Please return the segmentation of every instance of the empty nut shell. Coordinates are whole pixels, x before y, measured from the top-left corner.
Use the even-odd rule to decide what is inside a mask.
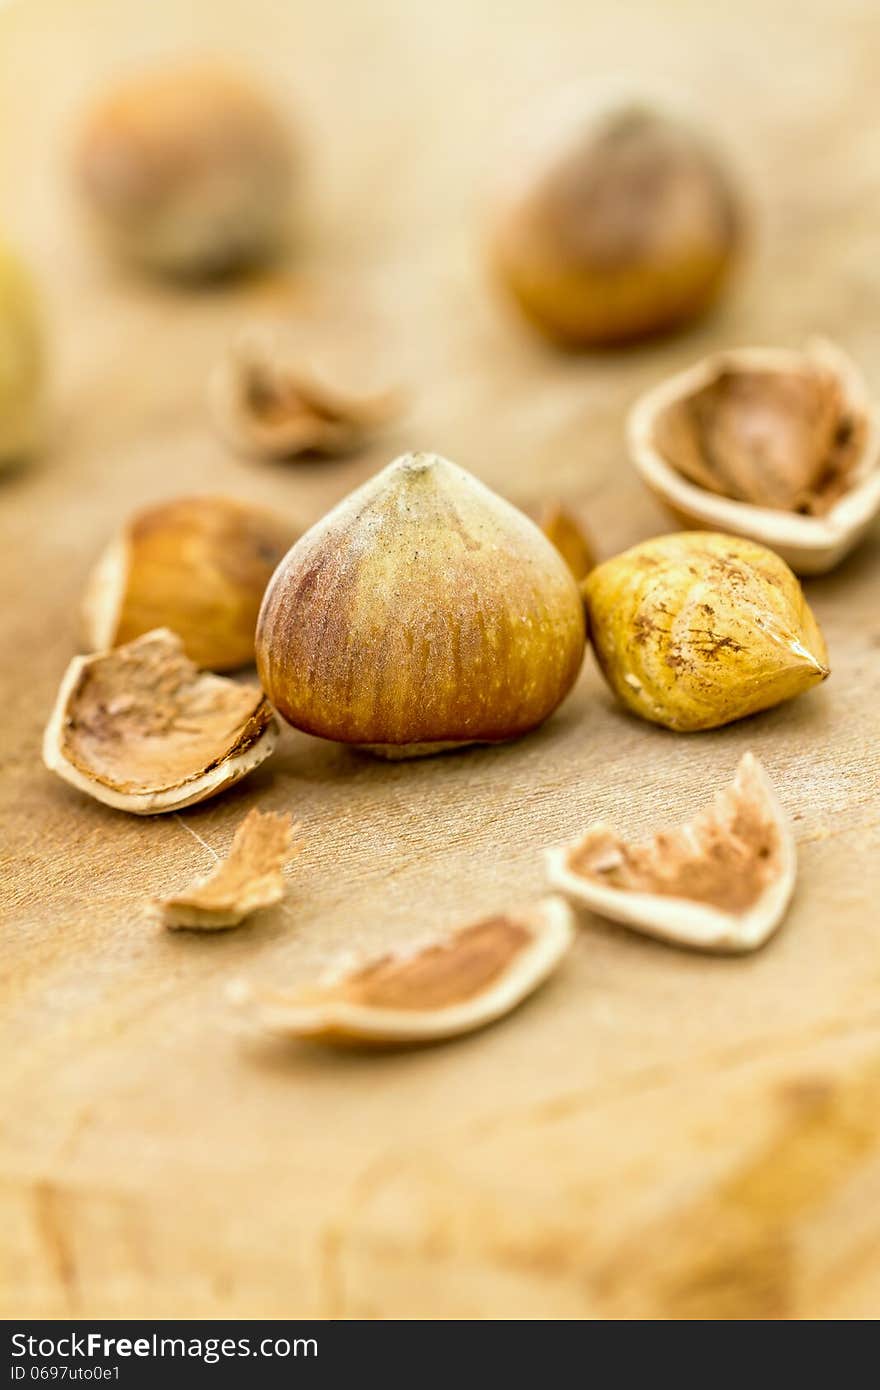
[[[501,741],[521,735],[544,721],[568,693],[581,667],[584,649],[584,620],[578,588],[561,555],[529,519],[460,468],[434,455],[416,454],[397,460],[349,497],[302,537],[281,563],[267,590],[258,623],[257,658],[262,684],[280,713],[297,728],[327,738],[365,746],[389,756],[406,756],[464,743]]]
[[[739,537],[687,531],[647,541],[600,565],[583,583],[590,634],[600,667],[614,693],[631,710],[645,719],[682,732],[713,728],[773,706],[814,686],[829,675],[824,639],[793,573],[775,553]]]
[[[160,629],[114,651],[73,659],[63,680],[44,738],[43,756],[46,766],[78,789],[112,807],[138,814],[176,811],[227,789],[263,762],[274,749],[280,727],[270,705],[259,688],[197,671],[175,634]]]
[[[642,479],[680,522],[737,533],[770,546],[799,573],[819,573],[834,567],[860,540],[880,509],[880,430],[876,413],[854,364],[829,342],[813,340],[803,352],[755,348],[715,354],[649,392],[634,406],[629,423],[630,451]]]
[[[190,658],[205,669],[230,670],[252,663],[257,615],[268,582],[277,564],[297,535],[295,529],[266,510],[223,497],[204,497],[172,499],[134,514],[102,554],[89,580],[83,606],[83,636],[89,650],[100,650],[126,643],[160,626],[178,633]]]
[[[178,68],[162,69],[130,79],[104,98],[91,113],[81,140],[78,163],[79,183],[97,226],[116,252],[161,273],[187,277],[220,275],[275,253],[285,233],[292,191],[293,160],[287,132],[268,100],[245,80],[213,64],[195,63]]]
[[[528,318],[545,334],[568,345],[605,345],[635,340],[683,325],[709,309],[727,281],[742,236],[739,206],[725,170],[697,132],[680,120],[638,103],[584,103],[561,132],[557,126],[533,167],[520,168],[503,200],[496,221],[493,249],[497,271]]]

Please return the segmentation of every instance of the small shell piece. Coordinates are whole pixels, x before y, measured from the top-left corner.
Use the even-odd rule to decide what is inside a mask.
[[[0,472],[24,460],[38,442],[43,419],[45,361],[44,331],[36,291],[27,268],[11,250],[0,244]]]
[[[741,759],[732,783],[717,793],[712,804],[678,829],[659,833],[647,845],[629,844],[605,824],[592,826],[578,843],[546,852],[551,886],[600,915],[679,945],[717,952],[746,952],[759,948],[781,923],[791,899],[796,878],[796,852],[791,828],[764,769],[750,752]]]
[[[829,673],[827,652],[820,629],[790,568],[772,551],[742,538],[702,532],[683,532],[651,539],[602,564],[587,577],[582,586],[591,638],[601,670],[616,695],[630,710],[646,719],[680,732],[715,728],[783,702],[823,681]]]
[[[130,78],[109,93],[91,112],[80,140],[77,171],[81,190],[98,229],[117,253],[164,275],[197,278],[224,274],[273,254],[285,235],[293,184],[294,162],[288,134],[281,119],[260,90],[236,74],[210,62],[193,62],[178,67],[162,68]]]
[[[880,425],[855,365],[831,343],[815,340],[801,353],[779,349],[742,349],[713,355],[646,394],[634,406],[629,423],[630,450],[641,478],[679,520],[752,538],[775,549],[799,574],[827,572],[855,547],[880,509]]]
[[[44,736],[43,755],[46,766],[77,788],[110,806],[140,815],[179,810],[227,789],[263,762],[275,748],[279,724],[261,689],[200,672],[185,654],[179,636],[160,629],[116,650],[71,661]]]
[[[323,985],[288,992],[240,984],[234,989],[238,999],[248,1007],[255,1020],[269,1031],[330,1042],[425,1043],[450,1038],[481,1028],[513,1010],[550,975],[570,947],[574,933],[571,912],[563,900],[549,897],[528,907],[482,920],[457,930],[444,939],[409,954],[385,955]]]
[[[596,560],[592,546],[579,522],[569,509],[559,502],[548,502],[538,516],[538,523],[544,533],[564,558],[575,579],[580,583],[595,566]]]
[[[193,881],[186,889],[157,901],[156,907],[160,922],[169,929],[218,930],[236,926],[255,911],[275,904],[283,898],[285,861],[291,852],[294,827],[289,813],[264,813],[255,808],[249,812],[236,831],[228,855],[208,874]]]
[[[337,363],[335,369],[304,350],[299,358],[292,357],[273,336],[252,332],[242,335],[224,362],[216,369],[210,384],[211,402],[218,428],[234,449],[246,456],[268,460],[290,460],[306,455],[334,455],[352,451],[392,418],[401,403],[396,391],[374,391],[347,378],[344,363]]]
[[[219,495],[173,499],[134,513],[104,552],[89,579],[83,605],[83,636],[90,651],[121,645],[161,626],[179,633],[189,657],[204,669],[232,670],[253,662],[256,621],[263,594],[274,569],[296,537],[296,529],[266,510]]]

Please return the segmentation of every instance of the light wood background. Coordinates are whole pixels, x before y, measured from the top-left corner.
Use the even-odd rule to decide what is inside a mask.
[[[831,576],[808,587],[831,648],[832,680],[796,703],[719,733],[679,737],[634,721],[613,705],[589,658],[577,691],[547,727],[514,746],[389,767],[289,732],[276,758],[234,793],[180,815],[136,820],[87,800],[41,768],[41,729],[76,640],[75,608],[87,570],[108,534],[133,506],[183,491],[218,490],[272,504],[307,523],[377,467],[411,446],[442,451],[524,506],[552,491],[579,507],[604,555],[669,526],[635,481],[622,445],[625,410],[641,389],[718,344],[798,342],[818,329],[850,349],[880,391],[880,135],[877,88],[880,12],[872,0],[714,5],[688,0],[495,0],[175,3],[171,0],[29,0],[0,13],[0,205],[3,230],[28,255],[43,284],[54,354],[52,440],[36,466],[0,485],[0,728],[3,1006],[0,1222],[5,1316],[653,1317],[872,1317],[880,1313],[880,917],[880,536]],[[633,832],[689,814],[749,747],[765,761],[796,824],[801,866],[796,903],[778,937],[754,959],[700,959],[586,919],[566,968],[517,1014],[483,1034],[434,1050],[380,1056],[340,1055],[243,1036],[224,1000],[230,977],[303,981],[341,953],[403,942],[542,889],[541,850],[602,815]],[[492,295],[479,230],[512,121],[563,83],[615,73],[687,99],[728,148],[754,203],[752,248],[735,292],[712,321],[684,338],[624,355],[562,357],[544,347]],[[259,73],[297,124],[305,159],[300,241],[288,267],[234,289],[199,294],[157,289],[105,264],[79,227],[68,184],[69,148],[83,103],[105,79],[145,60],[200,50],[230,54]],[[345,462],[262,469],[231,458],[213,435],[204,402],[205,377],[239,323],[265,312],[379,334],[413,389],[410,413],[367,453]],[[212,939],[161,933],[144,918],[143,901],[207,869],[251,805],[295,811],[308,838],[284,904],[243,929]]]

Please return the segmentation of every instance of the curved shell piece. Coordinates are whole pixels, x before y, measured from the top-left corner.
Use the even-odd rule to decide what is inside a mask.
[[[495,916],[461,928],[441,940],[410,953],[385,955],[317,986],[288,991],[238,984],[233,992],[258,1024],[272,1032],[330,1042],[361,1042],[379,1044],[426,1043],[451,1038],[483,1027],[512,1011],[554,971],[573,942],[574,930],[570,909],[562,899],[550,897],[524,908]]]
[[[741,759],[732,783],[717,793],[712,804],[676,830],[658,833],[649,843],[633,846],[604,824],[592,826],[578,843],[547,851],[548,874],[552,887],[600,915],[676,944],[708,951],[739,953],[757,949],[772,935],[784,917],[796,883],[796,850],[788,819],[763,768],[750,752]]]
[[[492,246],[496,269],[528,319],[547,336],[572,346],[613,345],[671,330],[704,313],[720,295],[739,251],[743,228],[739,202],[724,166],[687,120],[641,101],[602,96],[597,101],[584,98],[553,125],[530,159],[517,150],[515,173],[500,200]]]
[[[220,495],[171,499],[133,514],[103,553],[89,579],[83,605],[83,634],[86,646],[92,651],[122,645],[159,627],[168,627],[180,636],[191,659],[204,669],[231,670],[253,663],[256,621],[265,589],[278,562],[295,539],[297,530],[268,511]]]
[[[830,674],[824,639],[794,574],[778,556],[758,544],[737,537],[703,532],[683,532],[651,539],[598,566],[582,584],[591,638],[601,670],[618,698],[633,712],[650,721],[682,732],[713,728],[769,708],[814,686]]]
[[[291,356],[271,336],[253,332],[243,335],[211,377],[210,396],[215,418],[221,433],[241,455],[268,460],[291,460],[304,455],[337,455],[353,450],[393,417],[401,403],[397,391],[371,389],[356,380],[344,361],[333,367],[303,349],[298,357]]]
[[[577,586],[561,555],[530,520],[462,469],[432,454],[417,454],[397,460],[345,500],[300,539],[279,566],[264,599],[257,630],[258,667],[263,685],[276,708],[291,724],[311,734],[403,756],[461,743],[502,741],[523,734],[547,718],[570,690],[582,663],[585,639],[583,611]]]
[[[678,520],[748,537],[771,547],[800,574],[822,573],[834,567],[857,545],[880,510],[880,424],[855,365],[831,343],[814,340],[801,353],[780,349],[742,349],[715,354],[645,394],[633,407],[628,426],[630,453],[643,480]]]
[[[155,910],[161,924],[168,928],[209,931],[227,929],[238,925],[255,911],[274,905],[284,897],[284,863],[295,847],[292,842],[294,827],[289,813],[262,812],[254,807],[238,826],[228,853],[209,873],[196,879],[185,888],[156,901]]]
[[[110,652],[73,659],[66,673],[44,736],[43,756],[46,766],[78,789],[115,808],[139,814],[174,811],[203,800],[230,787],[263,762],[275,748],[279,724],[261,689],[198,671],[184,653],[179,636],[160,629]]]

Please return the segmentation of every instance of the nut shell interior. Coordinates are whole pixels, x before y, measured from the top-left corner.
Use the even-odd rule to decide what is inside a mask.
[[[237,828],[228,853],[209,873],[194,880],[187,888],[158,900],[155,905],[159,921],[170,929],[211,930],[226,929],[236,926],[255,911],[277,904],[284,895],[284,866],[293,848],[293,823],[289,813],[262,812],[254,807]]]
[[[541,331],[569,345],[607,345],[636,340],[680,326],[706,311],[721,293],[739,249],[743,221],[730,179],[713,152],[684,121],[638,102],[586,102],[577,118],[559,123],[511,180],[496,218],[493,251],[497,270],[527,316]]]
[[[796,852],[788,819],[762,766],[750,752],[741,759],[732,783],[718,792],[710,805],[678,829],[660,832],[644,844],[632,844],[606,825],[593,825],[579,842],[546,854],[551,886],[597,913],[678,945],[719,952],[743,952],[759,948],[782,922],[795,886]]]
[[[254,636],[260,603],[275,567],[297,536],[294,527],[267,510],[224,497],[205,496],[175,499],[143,509],[131,517],[100,558],[90,578],[83,603],[83,634],[86,646],[92,651],[122,645],[158,627],[168,627],[181,637],[188,655],[201,667],[220,671],[237,669],[254,661]]]
[[[278,722],[261,689],[198,671],[185,654],[179,636],[160,629],[110,652],[74,659],[65,675],[44,738],[43,755],[46,766],[78,789],[115,808],[142,815],[177,810],[225,790],[262,763],[271,753],[277,740]]]
[[[497,742],[521,735],[547,718],[570,690],[582,663],[585,639],[582,604],[576,583],[560,554],[533,523],[462,469],[434,455],[419,454],[396,461],[345,500],[295,545],[275,574],[264,599],[257,632],[258,667],[263,685],[278,710],[290,723],[306,732],[400,756],[468,742]]]
[[[546,898],[530,906],[480,920],[414,952],[386,955],[347,971],[317,986],[288,991],[241,984],[234,993],[258,1024],[272,1032],[330,1042],[409,1043],[438,1041],[476,1030],[505,1015],[532,993],[556,968],[571,945],[574,933],[570,910],[560,898]]]
[[[769,708],[811,688],[829,675],[826,644],[799,584],[785,562],[765,547],[738,537],[702,532],[683,532],[651,539],[598,566],[582,584],[592,642],[602,673],[619,699],[638,716],[681,732],[713,728]]]
[[[817,339],[800,352],[772,349],[746,349],[714,355],[649,392],[634,406],[629,423],[630,450],[641,477],[675,516],[688,522],[731,531],[771,546],[800,573],[826,571],[856,545],[880,508],[880,434],[876,412],[867,398],[863,381],[851,361],[832,344]]]

